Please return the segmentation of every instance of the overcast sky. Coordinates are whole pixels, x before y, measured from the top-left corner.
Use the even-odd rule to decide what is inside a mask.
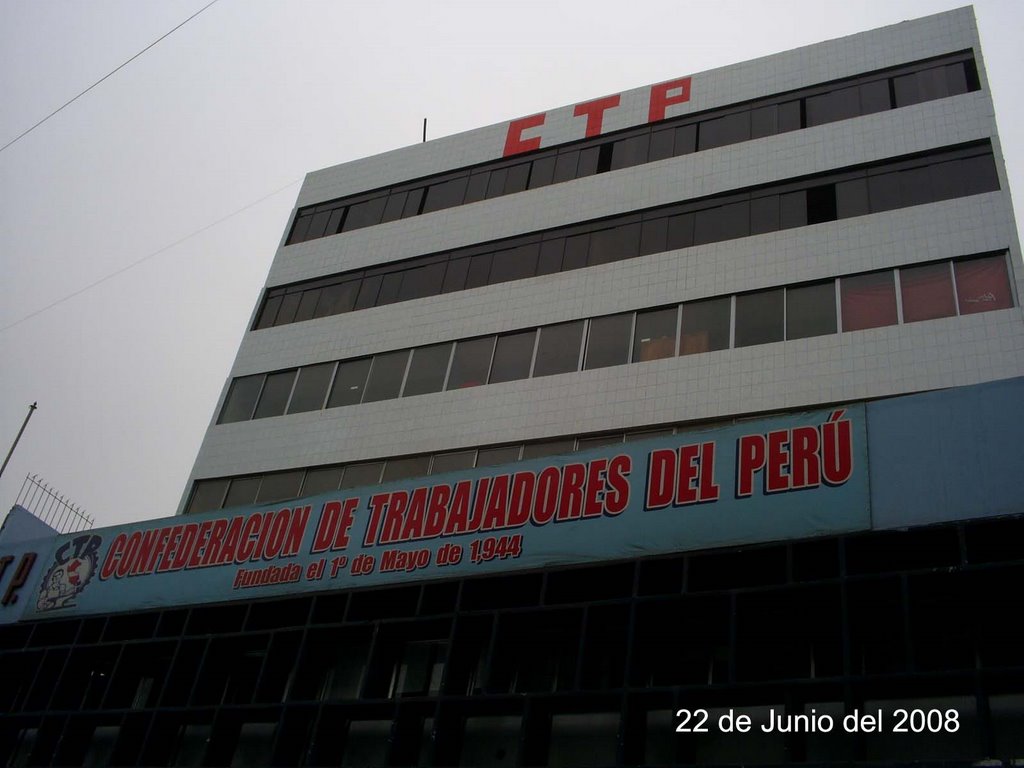
[[[97,527],[173,514],[306,172],[417,142],[426,116],[432,138],[957,7],[941,0],[622,2],[538,0],[355,3],[336,0],[219,0],[213,6],[0,154],[0,457],[6,454],[33,400],[40,404],[0,482],[0,511],[14,504],[26,474],[37,473],[96,518]],[[208,0],[0,1],[0,147],[206,5]],[[1023,2],[982,0],[975,6],[1007,167],[1020,206],[1024,173]]]

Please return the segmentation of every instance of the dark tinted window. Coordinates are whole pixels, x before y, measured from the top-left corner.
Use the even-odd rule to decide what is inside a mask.
[[[629,361],[630,343],[632,324],[632,312],[617,315],[595,318],[590,321],[586,354],[584,364],[584,369],[593,369],[615,365],[625,364]]]
[[[284,413],[296,374],[296,370],[268,374],[253,418],[262,418],[280,415]]]
[[[892,270],[862,275],[840,278],[842,325],[842,331],[852,331],[896,324],[897,316],[895,288]]]
[[[533,375],[537,377],[575,371],[579,369],[579,357],[583,328],[582,320],[558,325],[541,327]]]
[[[667,228],[667,246],[669,250],[689,247],[694,244],[694,222],[695,216],[691,213],[686,213],[669,217]]]
[[[867,178],[858,178],[840,182],[835,185],[836,203],[836,218],[841,219],[869,214],[870,210]]]
[[[491,284],[532,277],[536,274],[537,265],[540,243],[531,243],[513,248],[499,251],[494,254],[489,280]]]
[[[440,473],[473,468],[475,464],[475,450],[465,451],[434,455],[430,471],[430,474],[440,474]]]
[[[537,270],[537,275],[541,275],[552,274],[560,271],[562,267],[562,260],[565,243],[564,237],[551,240],[548,240],[541,243]]]
[[[653,253],[658,253],[668,250],[667,238],[668,226],[668,217],[660,217],[660,218],[644,221],[641,227],[641,236],[639,250],[639,255],[645,255]]]
[[[797,339],[835,333],[837,329],[836,316],[836,296],[834,280],[819,284],[795,287],[786,289],[786,339]]]
[[[384,462],[374,462],[365,464],[349,465],[345,469],[340,487],[342,489],[348,489],[379,484]]]
[[[311,469],[307,469],[301,492],[303,496],[317,495],[338,489],[343,471],[341,466]]]
[[[283,472],[268,473],[263,476],[255,501],[259,503],[269,503],[297,498],[305,471],[300,469]]]
[[[387,200],[384,196],[349,206],[342,228],[344,232],[380,223]]]
[[[535,159],[532,163],[531,171],[529,181],[529,188],[532,189],[548,185],[552,183],[556,160],[555,156],[551,155],[546,157]]]
[[[268,296],[260,313],[260,315],[255,325],[255,330],[271,327],[274,325],[277,313],[282,301],[283,295]]]
[[[495,448],[481,449],[477,452],[476,467],[489,467],[518,461],[521,449],[518,445]]]
[[[902,302],[903,322],[912,322],[956,315],[951,268],[948,262],[900,269],[900,283]]]
[[[729,297],[722,297],[682,304],[681,334],[679,355],[685,355],[725,349],[729,347],[731,302]]]
[[[575,179],[579,154],[578,150],[566,152],[558,155],[555,163],[553,179],[554,184]]]
[[[482,385],[486,383],[495,339],[490,337],[457,342],[447,386],[448,390],[458,389]]]
[[[742,237],[749,235],[749,204],[746,200],[739,202],[708,209],[697,211],[695,216],[694,237],[695,245]]]
[[[409,355],[409,350],[400,350],[374,356],[363,402],[371,402],[395,398],[399,395]]]
[[[349,311],[353,308],[360,285],[360,280],[350,280],[343,283],[327,286],[321,290],[320,297],[314,314],[316,318],[337,314]]]
[[[413,350],[407,378],[403,392],[403,396],[409,396],[442,391],[451,353],[452,343],[441,344],[418,348]]]
[[[805,101],[807,127],[851,118],[860,114],[859,90],[857,86],[840,89],[816,96],[807,97]]]
[[[640,164],[646,163],[650,138],[649,133],[645,132],[640,135],[615,141],[613,145],[611,164],[611,171]]]
[[[328,403],[328,407],[334,407],[355,404],[361,401],[372,358],[365,358],[356,360],[344,361],[339,363],[331,393]]]
[[[187,512],[191,514],[198,513],[220,509],[227,490],[229,481],[221,478],[216,480],[204,480],[196,482]]]
[[[780,211],[778,194],[769,196],[753,199],[750,203],[750,234],[758,234],[780,230]]]
[[[324,405],[335,366],[333,362],[301,367],[288,408],[288,413],[295,413],[322,409]]]
[[[293,292],[285,295],[282,300],[277,316],[275,320],[275,325],[288,324],[294,322],[295,317],[301,297],[301,293],[297,292]]]
[[[779,341],[784,338],[783,320],[784,314],[784,293],[782,289],[771,290],[739,295],[736,299],[736,313],[735,346],[740,347]]]
[[[529,377],[536,336],[536,330],[530,330],[524,332],[504,335],[498,337],[490,374],[490,383],[496,383],[521,379]]]
[[[590,235],[587,233],[585,234],[570,236],[565,239],[565,247],[563,255],[562,266],[562,271],[577,269],[587,266],[587,257]]]
[[[231,383],[218,423],[222,424],[247,420],[251,418],[265,377],[263,374],[259,374],[237,378]]]
[[[750,139],[750,113],[746,111],[700,122],[699,129],[699,144],[701,150],[742,142]]]
[[[387,461],[383,474],[382,482],[396,481],[408,478],[424,476],[428,474],[430,455],[425,455],[398,459],[391,459]]]
[[[675,356],[676,339],[677,307],[637,312],[633,343],[632,362],[641,362]]]
[[[422,212],[427,213],[455,206],[460,205],[464,198],[469,177],[464,176],[432,185],[427,189],[426,199],[423,205]]]
[[[409,270],[404,273],[397,299],[401,301],[414,299],[441,294],[442,287],[447,265],[444,261]]]
[[[253,504],[261,481],[261,477],[247,477],[245,478],[236,478],[231,481],[227,495],[224,502],[224,508]]]

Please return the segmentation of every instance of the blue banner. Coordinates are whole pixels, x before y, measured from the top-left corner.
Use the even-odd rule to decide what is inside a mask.
[[[357,587],[608,560],[868,529],[870,518],[864,405],[785,415],[726,427],[603,447],[577,453],[328,493],[291,502],[165,519],[56,537],[37,558],[32,576],[15,590],[26,618],[113,612]],[[0,610],[0,621],[14,620]]]

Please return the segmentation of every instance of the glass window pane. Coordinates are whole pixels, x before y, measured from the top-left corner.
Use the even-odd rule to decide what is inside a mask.
[[[495,348],[493,361],[490,373],[490,383],[497,383],[522,379],[529,377],[536,336],[535,329],[523,332],[499,336]]]
[[[491,360],[495,337],[491,336],[482,338],[457,342],[448,382],[446,389],[451,390],[478,386],[486,383]]]
[[[446,293],[455,291],[459,291],[464,289],[468,273],[470,258],[458,258],[448,262],[442,287],[442,293]]]
[[[264,475],[256,498],[256,503],[268,503],[297,498],[305,471],[300,469],[281,472],[268,473]]]
[[[888,80],[884,79],[869,83],[859,85],[861,107],[859,113],[865,115],[887,110],[891,108],[890,96]]]
[[[777,132],[780,133],[801,129],[802,125],[801,108],[801,101],[798,99],[778,105],[777,124]]]
[[[581,178],[596,174],[598,170],[600,159],[601,147],[597,146],[582,148],[579,153],[576,174],[576,178]]]
[[[292,231],[288,240],[287,245],[304,242],[314,215],[311,211],[310,213],[302,215],[297,215]]]
[[[562,265],[562,260],[565,243],[564,238],[557,238],[552,240],[548,240],[541,243],[537,271],[537,275],[542,275],[553,274],[561,271]]]
[[[576,450],[580,451],[604,446],[608,445],[621,444],[624,437],[622,433],[613,433],[601,435],[578,438],[577,443]]]
[[[262,479],[258,476],[254,477],[236,478],[231,481],[224,503],[224,508],[253,504]]]
[[[583,331],[583,321],[576,321],[541,328],[533,375],[535,377],[562,373],[579,370],[579,355]]]
[[[611,170],[615,170],[641,164],[646,163],[650,138],[650,134],[645,132],[639,135],[619,140],[613,143]]]
[[[441,391],[451,355],[452,343],[444,343],[425,347],[417,348],[412,351],[412,358],[402,396],[404,397]]]
[[[668,250],[690,247],[694,244],[694,222],[695,216],[691,213],[682,214],[668,217],[667,242]]]
[[[274,326],[277,313],[282,301],[283,296],[279,295],[277,296],[270,296],[266,299],[255,326],[256,330]]]
[[[466,281],[465,288],[466,290],[487,285],[489,281],[489,276],[493,259],[493,253],[484,253],[472,256],[469,260],[469,264]]]
[[[684,303],[682,307],[682,330],[680,340],[680,355],[685,355],[725,349],[729,347],[731,301],[728,296],[700,301]]]
[[[949,96],[966,93],[970,90],[968,86],[964,61],[945,66],[945,71]]]
[[[612,262],[616,260],[616,232],[613,228],[592,232],[590,236],[590,243],[588,251],[588,267]]]
[[[649,161],[651,162],[672,157],[673,153],[674,135],[675,129],[670,128],[652,132],[649,150]]]
[[[510,194],[523,191],[527,188],[527,183],[530,172],[530,163],[523,163],[509,168],[504,189],[504,194]]]
[[[396,302],[398,298],[404,275],[403,271],[398,271],[382,275],[382,283],[376,299],[376,306],[381,306]]]
[[[344,361],[339,363],[327,408],[331,408],[359,403],[361,400],[372,358],[364,358],[356,360]]]
[[[996,256],[954,263],[960,314],[971,314],[1013,307],[1013,301],[1004,255]]]
[[[624,364],[629,361],[630,337],[632,325],[633,313],[625,313],[617,315],[595,318],[590,321],[586,354],[584,368],[589,370],[604,367]]]
[[[637,432],[626,433],[625,438],[626,443],[634,442],[669,436],[673,434],[672,428],[665,428],[663,429],[646,430]]]
[[[521,446],[517,444],[513,446],[507,446],[496,448],[479,449],[477,457],[477,467],[487,467],[519,461]]]
[[[400,391],[410,350],[399,350],[374,356],[363,401],[365,403],[397,398]]]
[[[836,213],[837,219],[842,219],[869,214],[870,210],[867,178],[860,178],[839,182],[835,185],[836,195]]]
[[[897,107],[902,107],[914,104],[923,100],[918,83],[917,73],[911,73],[911,74],[899,76],[894,78],[895,103]]]
[[[815,96],[809,97],[805,99],[807,127],[851,118],[860,115],[859,86],[851,86]]]
[[[440,454],[434,455],[430,473],[432,475],[447,472],[473,468],[475,464],[476,450],[470,450],[464,451]]]
[[[755,139],[763,137],[775,135],[777,132],[777,105],[769,105],[751,110],[751,138]]]
[[[692,153],[696,151],[697,137],[697,123],[686,125],[675,129],[673,152],[674,157]]]
[[[418,188],[409,191],[407,197],[405,205],[403,210],[402,217],[407,218],[412,216],[419,215],[423,201],[425,188]]]
[[[974,157],[966,158],[960,161],[961,169],[965,182],[966,194],[970,195],[999,190],[998,176],[995,167],[993,155],[987,154]]]
[[[807,208],[806,189],[789,193],[784,193],[779,196],[780,204],[780,229],[784,229],[807,226]]]
[[[260,418],[283,415],[296,375],[296,370],[268,374],[253,418]]]
[[[494,254],[488,282],[492,284],[531,277],[536,274],[540,243],[531,243],[516,247],[499,251]]]
[[[490,172],[486,170],[472,174],[469,178],[467,189],[464,200],[464,204],[467,204],[485,199],[489,184]]]
[[[357,279],[323,288],[314,313],[314,318],[319,318],[350,311],[353,307],[360,287],[361,281]]]
[[[301,292],[301,296],[294,320],[296,322],[308,320],[313,318],[315,308],[320,297],[321,289],[316,288]]]
[[[702,210],[696,212],[694,230],[694,245],[712,243],[749,235],[749,204],[746,200],[739,202]]]
[[[825,283],[795,287],[786,289],[786,339],[796,339],[836,333],[837,328],[835,286],[833,280]]]
[[[404,191],[401,192],[393,192],[388,196],[384,211],[382,215],[382,223],[393,221],[400,219],[406,203],[408,192]]]
[[[664,217],[655,219],[644,221],[641,228],[641,235],[639,255],[645,255],[653,253],[660,253],[668,250],[667,242],[668,230],[668,217]]]
[[[237,378],[231,384],[217,424],[222,424],[248,420],[251,418],[265,377],[263,373]]]
[[[554,154],[546,157],[537,158],[532,161],[529,182],[529,188],[532,189],[548,185],[552,183],[556,160]]]
[[[504,187],[508,172],[506,168],[501,168],[490,172],[486,195],[487,199],[498,197],[504,195]]]
[[[589,247],[589,242],[590,236],[588,232],[584,234],[571,236],[565,239],[565,246],[562,263],[562,271],[574,270],[587,266],[587,255]]]
[[[343,477],[341,483],[340,488],[344,490],[365,486],[369,486],[379,484],[381,474],[383,467],[383,462],[374,462],[372,463],[350,465],[345,467]]]
[[[389,459],[386,463],[383,475],[382,482],[396,481],[414,477],[427,476],[430,460],[430,454],[426,455],[409,457],[398,459]]]
[[[338,466],[307,469],[301,492],[303,496],[311,496],[338,490],[343,472],[343,467]]]
[[[297,311],[301,296],[301,292],[294,292],[285,295],[282,299],[282,302],[275,320],[275,326],[293,323]]]
[[[399,301],[411,300],[440,294],[447,266],[446,262],[437,263],[411,269],[404,272],[398,296]]]
[[[522,459],[524,460],[568,453],[571,453],[574,449],[575,440],[571,438],[559,439],[530,443],[523,446]]]
[[[880,212],[895,209],[901,207],[899,172],[892,172],[873,175],[868,178],[868,184],[871,212]]]
[[[426,199],[422,208],[423,214],[455,206],[462,204],[468,183],[468,175],[435,184],[431,184],[427,190]]]
[[[900,282],[904,322],[912,322],[956,315],[950,264],[940,263],[900,269]]]
[[[216,510],[221,508],[229,483],[229,479],[217,479],[215,480],[200,480],[195,483],[192,497],[187,510],[187,514],[193,514]]]
[[[305,239],[310,240],[320,238],[324,236],[327,224],[331,216],[331,210],[317,212],[314,216],[309,224],[309,228]]]
[[[918,167],[899,172],[901,205],[908,206],[923,204],[933,201],[933,191],[931,187],[930,170],[928,166]]]
[[[675,356],[676,339],[677,307],[668,308],[637,313],[632,356],[632,362],[641,362]]]
[[[359,310],[375,306],[382,281],[382,275],[374,275],[363,279],[360,284],[360,287],[355,304],[354,309]]]
[[[753,199],[750,203],[750,216],[751,220],[750,229],[750,234],[757,234],[776,231],[780,228],[779,195],[769,195],[769,196]]]
[[[576,179],[576,174],[579,151],[575,150],[564,153],[558,155],[555,164],[553,179],[553,183],[558,183]]]
[[[342,228],[342,232],[346,232],[380,223],[387,201],[387,196],[381,196],[374,199],[349,206]]]
[[[813,224],[837,220],[837,213],[836,192],[834,184],[825,184],[807,189],[807,218],[808,224]]]
[[[701,121],[699,131],[699,144],[701,150],[742,142],[750,139],[750,114],[748,110],[738,113],[708,120]]]
[[[323,409],[335,365],[334,361],[317,365],[305,366],[299,370],[298,378],[288,408],[288,414]]]
[[[897,324],[897,315],[894,279],[892,270],[841,278],[840,283],[842,322],[842,331],[852,331]]]
[[[783,320],[784,316],[784,292],[781,288],[738,295],[736,299],[736,315],[735,346],[742,347],[784,340]]]

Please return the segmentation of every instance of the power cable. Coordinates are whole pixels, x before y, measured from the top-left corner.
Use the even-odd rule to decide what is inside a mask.
[[[0,332],[6,331],[87,291],[92,289],[121,274],[155,257],[253,207],[302,181],[301,177],[294,180],[272,192],[183,237],[104,276],[93,282],[62,297],[39,309],[34,311],[11,323],[0,328]]]
[[[209,8],[219,0],[212,0],[208,4],[137,53],[74,97],[29,128],[21,134],[0,148],[0,152],[4,151],[84,95],[130,63]]]

